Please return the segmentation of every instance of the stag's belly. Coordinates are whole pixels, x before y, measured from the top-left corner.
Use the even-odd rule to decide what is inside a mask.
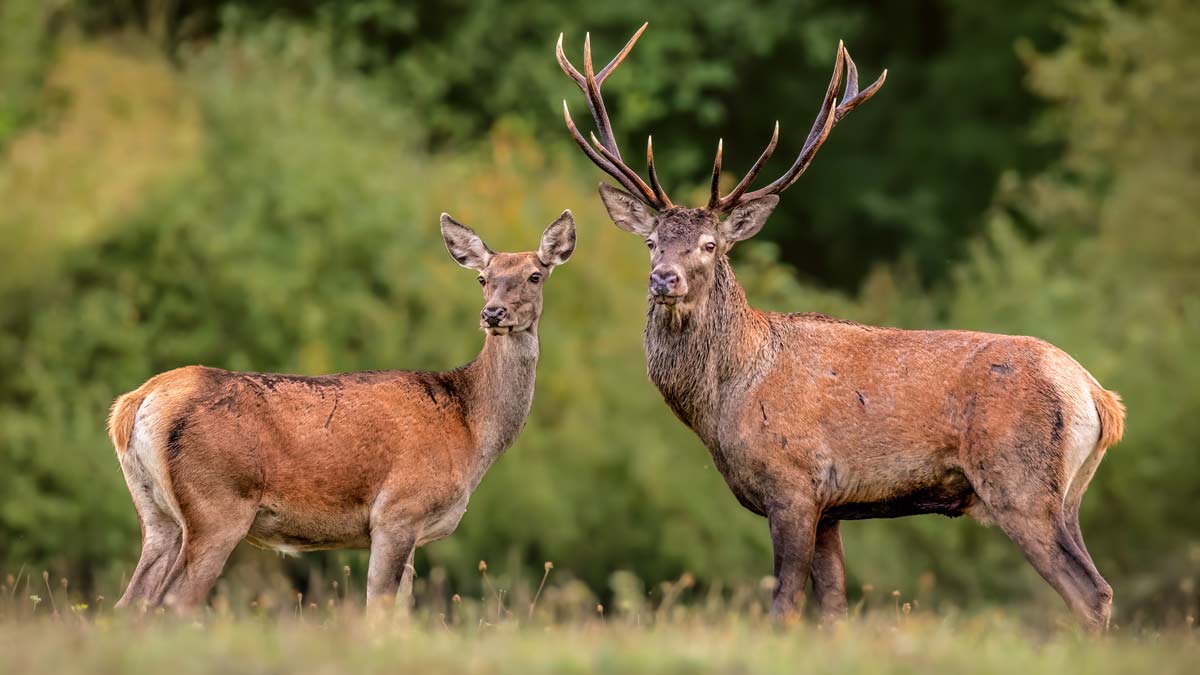
[[[849,475],[831,477],[829,488],[832,497],[823,512],[824,517],[834,520],[852,520],[901,517],[925,514],[940,514],[954,518],[974,509],[978,504],[978,498],[967,479],[960,471],[954,469],[924,477],[920,480],[902,482],[898,484],[877,484],[868,478]]]

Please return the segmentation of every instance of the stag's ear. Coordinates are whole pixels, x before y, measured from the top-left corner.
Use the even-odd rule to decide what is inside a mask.
[[[728,244],[749,239],[759,232],[779,202],[779,197],[775,195],[769,195],[747,202],[735,208],[725,220],[720,223],[720,230],[723,237]]]
[[[602,200],[613,222],[622,230],[642,236],[648,236],[654,230],[655,217],[644,203],[626,192],[601,182],[599,189]]]
[[[576,239],[576,231],[572,213],[568,208],[546,228],[542,236],[537,254],[540,261],[548,267],[553,267],[565,263],[571,256],[575,247]]]
[[[495,254],[472,229],[458,222],[446,213],[442,213],[440,218],[441,232],[448,251],[457,263],[467,268],[477,270],[483,270]]]

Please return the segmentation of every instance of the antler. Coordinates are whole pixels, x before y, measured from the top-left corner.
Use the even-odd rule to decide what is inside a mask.
[[[855,108],[875,95],[886,79],[886,68],[875,82],[860,92],[856,66],[840,40],[833,73],[817,116],[796,160],[783,175],[763,188],[747,191],[778,145],[779,125],[777,121],[770,141],[764,151],[730,193],[721,198],[719,188],[722,167],[723,141],[719,141],[713,167],[710,198],[706,208],[717,213],[727,213],[743,203],[769,195],[779,193],[791,186],[806,170],[834,126]],[[649,24],[643,24],[617,55],[598,74],[594,73],[590,45],[590,33],[584,37],[584,74],[573,67],[563,52],[561,33],[556,46],[556,56],[561,68],[583,90],[599,135],[591,134],[591,145],[584,138],[572,120],[565,99],[563,105],[566,125],[579,146],[592,161],[621,184],[627,191],[653,208],[660,210],[674,206],[662,188],[656,173],[651,138],[647,141],[648,185],[636,172],[623,162],[600,91],[603,82],[627,56]],[[846,70],[846,86],[839,106],[837,94],[841,86],[843,70]]]
[[[585,35],[584,48],[584,74],[580,73],[568,60],[563,50],[563,36],[561,32],[556,45],[556,56],[561,69],[583,90],[599,136],[591,135],[592,145],[587,142],[577,128],[571,117],[567,103],[563,101],[564,118],[567,126],[576,142],[589,158],[603,170],[615,179],[628,191],[653,208],[660,210],[673,206],[659,182],[654,165],[652,140],[648,138],[647,147],[647,159],[650,181],[649,185],[632,169],[623,162],[600,91],[601,86],[605,80],[624,60],[647,27],[645,22],[615,57],[598,73],[594,73],[590,43],[590,33]]]
[[[858,69],[840,40],[833,73],[820,109],[799,155],[792,165],[782,176],[766,186],[751,192],[747,190],[762,167],[776,149],[780,125],[777,120],[771,140],[762,154],[747,173],[728,195],[721,197],[719,193],[719,184],[721,168],[721,145],[719,144],[712,177],[709,209],[721,213],[729,212],[740,204],[768,195],[780,193],[795,183],[808,167],[835,124],[840,121],[855,108],[872,97],[884,83],[887,75],[886,68],[875,82],[860,92],[858,88]],[[837,93],[840,87],[843,68],[847,71],[847,81],[841,104],[837,105]]]

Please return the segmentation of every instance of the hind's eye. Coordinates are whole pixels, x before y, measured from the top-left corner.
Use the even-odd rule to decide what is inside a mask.
[[[705,252],[709,253],[713,253],[716,248],[715,242],[707,242],[702,247]]]
[[[484,277],[480,275],[477,279],[478,283],[482,286],[485,285],[486,281]]]
[[[654,242],[651,240],[646,240],[646,244],[649,250],[654,250],[655,246]]]
[[[528,279],[530,283],[539,283],[542,277],[540,273],[534,272]]]

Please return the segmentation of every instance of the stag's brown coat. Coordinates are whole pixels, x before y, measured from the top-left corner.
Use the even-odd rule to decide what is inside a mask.
[[[474,362],[451,372],[372,371],[313,377],[237,372],[194,366],[163,373],[115,401],[109,421],[110,434],[142,525],[143,553],[120,605],[170,603],[187,608],[203,601],[235,545],[244,538],[257,546],[292,552],[350,547],[371,549],[368,579],[368,601],[391,598],[410,581],[414,548],[452,533],[466,509],[469,498],[492,463],[512,444],[525,422],[533,397],[544,279],[570,256],[574,246],[574,224],[568,211],[547,228],[537,253],[494,254],[473,231],[443,215],[442,230],[449,252],[460,264],[479,271],[486,303],[480,325],[487,333],[482,352]]]
[[[567,126],[580,147],[626,190],[600,185],[601,196],[615,225],[644,238],[651,258],[650,299],[644,341],[649,376],[673,411],[709,447],[715,465],[741,504],[768,519],[775,554],[774,614],[787,617],[798,611],[810,575],[823,614],[834,618],[846,613],[844,565],[838,521],[933,513],[968,516],[999,525],[1090,628],[1103,629],[1110,617],[1112,592],[1088,555],[1079,526],[1079,503],[1106,449],[1122,438],[1125,412],[1120,400],[1064,352],[1039,339],[961,331],[913,331],[866,326],[817,314],[783,314],[751,308],[725,254],[737,243],[758,233],[779,201],[778,195],[804,172],[835,124],[877,92],[884,78],[859,92],[856,68],[841,44],[821,111],[795,163],[779,180],[751,193],[750,184],[776,146],[779,126],[765,152],[727,196],[720,196],[721,149],[714,164],[711,197],[703,209],[673,205],[655,175],[651,153],[649,184],[622,162],[600,94],[601,83],[632,49],[644,26],[609,65],[593,74],[589,45],[585,44],[585,73],[578,73],[558,47],[559,64],[585,93],[600,135],[589,147],[566,112]],[[839,105],[837,96],[844,69],[848,83]]]

